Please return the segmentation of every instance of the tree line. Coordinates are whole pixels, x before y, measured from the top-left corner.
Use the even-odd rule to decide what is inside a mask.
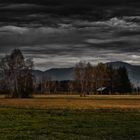
[[[108,90],[107,94],[112,94],[116,93],[121,94],[131,93],[133,88],[131,83],[128,77],[128,74],[126,68],[124,67],[113,68],[111,65],[101,63],[97,64],[99,65],[93,66],[89,63],[84,62],[80,62],[75,65],[73,72],[74,73],[73,80],[69,81],[56,81],[52,80],[49,76],[45,77],[43,76],[40,81],[41,82],[36,82],[36,80],[32,73],[33,67],[33,61],[30,59],[25,59],[22,53],[19,49],[14,49],[10,55],[6,55],[5,57],[1,59],[0,64],[0,89],[7,97],[16,98],[24,98],[31,97],[33,92],[34,93],[41,93],[56,94],[62,92],[60,93],[75,94],[79,94],[80,96],[84,96],[90,94],[104,94],[104,89]]]
[[[125,67],[114,68],[110,65],[100,63],[96,66],[92,66],[90,63],[80,62],[76,64],[74,68],[74,79],[70,81],[52,81],[50,77],[48,79],[47,77],[39,83],[36,89],[38,90],[36,91],[41,91],[41,93],[46,93],[44,92],[50,93],[52,93],[65,92],[70,94],[77,93],[81,95],[79,96],[83,96],[91,94],[104,94],[104,91],[101,90],[99,93],[98,89],[101,88],[103,88],[108,90],[109,91],[105,93],[108,94],[113,94],[117,93],[118,94],[122,94],[131,93],[133,87],[128,77],[128,75],[127,71]]]
[[[87,94],[93,93],[98,94],[98,90],[100,87],[100,89],[104,87],[104,88],[108,88],[108,93],[112,94],[115,93],[131,93],[132,89],[132,86],[130,80],[129,80],[127,71],[125,67],[114,68],[110,65],[100,63],[96,66],[93,66],[89,63],[79,62],[75,67],[75,78],[74,78],[76,82],[75,82],[77,89],[81,94],[81,96]],[[101,89],[100,93],[102,94],[103,91]]]

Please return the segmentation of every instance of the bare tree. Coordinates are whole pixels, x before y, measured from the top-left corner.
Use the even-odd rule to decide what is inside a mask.
[[[49,93],[50,95],[51,91],[52,81],[52,78],[49,76],[48,75],[45,79],[45,88],[48,94]]]
[[[108,80],[109,78],[107,65],[102,63],[99,63],[98,65],[94,67],[94,78],[96,86],[95,85],[96,89],[104,86],[107,86]]]
[[[74,75],[76,83],[76,88],[78,91],[79,93],[80,91],[80,96],[85,96],[85,71],[86,63],[84,62],[80,62],[76,64],[75,67],[74,71],[75,73],[74,74],[76,75]]]
[[[68,84],[68,90],[69,94],[72,94],[74,90],[74,82],[73,81],[69,81]]]
[[[84,73],[85,77],[84,80],[85,78],[85,90],[87,94],[91,94],[89,93],[92,92],[93,88],[93,78],[94,80],[93,66],[89,63],[87,63],[85,69],[85,75]]]
[[[4,80],[7,87],[7,89],[9,92],[9,96],[15,98],[20,98],[29,97],[32,91],[33,84],[33,80],[32,73],[33,62],[30,60],[29,59],[25,60],[24,57],[19,49],[16,49],[12,51],[12,52],[9,56],[5,56],[5,57],[1,59],[0,64],[0,70],[3,76],[2,77],[3,81]]]

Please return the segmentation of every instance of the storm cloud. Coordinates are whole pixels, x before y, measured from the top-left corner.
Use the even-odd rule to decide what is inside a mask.
[[[44,70],[51,68],[62,67],[71,67],[76,63],[80,61],[87,61],[96,64],[100,62],[121,61],[127,62],[133,64],[140,65],[140,16],[132,16],[110,17],[105,19],[103,18],[99,20],[94,16],[97,15],[98,7],[96,13],[93,13],[93,11],[89,14],[78,15],[62,16],[46,12],[46,7],[42,5],[32,4],[18,4],[12,3],[14,4],[1,4],[0,7],[1,12],[0,15],[0,57],[2,57],[6,54],[9,54],[13,49],[17,48],[21,49],[24,54],[26,58],[32,58],[35,64],[35,69],[39,69]],[[107,10],[107,15],[113,14]],[[139,13],[138,9],[136,12]]]

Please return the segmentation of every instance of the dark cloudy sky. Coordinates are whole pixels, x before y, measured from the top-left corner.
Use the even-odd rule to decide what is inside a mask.
[[[51,14],[51,10],[49,12],[41,11],[47,8],[43,5],[32,4],[26,3],[22,4],[16,3],[1,3],[0,6],[0,58],[7,54],[15,48],[20,48],[27,57],[33,58],[35,64],[35,68],[43,70],[50,68],[57,67],[70,67],[81,60],[83,60],[96,64],[99,62],[122,61],[127,62],[133,64],[140,65],[140,13],[139,8],[130,7],[125,7],[125,12],[123,14],[122,10],[124,7],[119,7],[119,13],[118,11],[118,6],[114,12],[112,7],[104,7],[105,11],[105,16],[103,10],[100,14],[99,6],[96,11],[92,10],[87,13],[78,13],[66,15],[59,14],[58,15],[56,11]]]

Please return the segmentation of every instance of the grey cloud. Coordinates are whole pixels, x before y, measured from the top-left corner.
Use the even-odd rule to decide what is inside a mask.
[[[130,63],[140,64],[139,56],[140,54],[140,29],[132,31],[128,28],[127,29],[122,27],[119,29],[114,28],[105,26],[100,24],[93,27],[93,22],[92,27],[90,26],[87,28],[84,27],[82,28],[66,26],[54,27],[41,27],[37,28],[21,27],[10,26],[0,27],[0,57],[2,57],[4,53],[9,52],[15,48],[19,48],[22,50],[26,57],[30,57],[34,60],[36,68],[42,69],[54,67],[68,67],[73,65],[80,60],[84,60],[89,61],[93,64],[100,62],[119,61],[132,62]]]
[[[25,4],[4,4],[0,5],[0,9],[3,9],[7,10],[5,9],[10,10],[11,9],[16,10],[14,9],[18,10],[25,9],[33,8],[31,9],[38,8],[42,8],[45,6],[33,4],[29,4],[23,3]]]

